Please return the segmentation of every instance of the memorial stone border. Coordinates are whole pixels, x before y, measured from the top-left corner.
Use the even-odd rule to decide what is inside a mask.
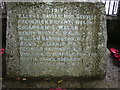
[[[7,72],[8,76],[17,76],[36,77],[40,76],[40,77],[44,76],[49,77],[55,77],[59,76],[61,77],[66,76],[81,77],[85,77],[104,76],[106,71],[106,61],[107,57],[106,50],[106,43],[107,39],[106,28],[104,4],[100,3],[73,2],[53,2],[49,4],[42,2],[38,2],[34,3],[30,2],[8,2],[7,5],[7,32],[6,56],[6,60]]]

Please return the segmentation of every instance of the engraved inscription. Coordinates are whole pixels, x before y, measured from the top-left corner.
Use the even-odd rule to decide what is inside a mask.
[[[87,26],[85,29],[88,30],[90,26],[94,24],[94,19],[96,19],[96,16],[94,15],[84,15],[76,14],[78,15],[64,13],[63,15],[62,12],[63,11],[59,11],[55,8],[54,8],[51,10],[55,13],[48,14],[48,13],[42,15],[41,20],[38,14],[37,15],[31,14],[18,14],[18,23],[20,46],[20,59],[22,60],[26,58],[27,60],[36,59],[39,63],[39,59],[40,61],[42,57],[43,60],[54,60],[52,59],[59,60],[80,60],[80,58],[83,52],[82,48],[80,48],[80,43],[85,37],[86,41],[88,38],[92,38],[92,34],[88,33],[85,34],[87,35],[81,35],[84,34],[84,26],[87,24]],[[87,43],[86,49],[88,48],[89,50],[89,43]]]

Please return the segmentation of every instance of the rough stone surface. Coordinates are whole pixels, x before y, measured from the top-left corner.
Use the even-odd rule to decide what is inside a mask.
[[[56,3],[54,2],[49,4],[47,3],[7,3],[8,14],[7,39],[6,53],[7,55],[7,72],[8,76],[30,76],[28,77],[45,76],[49,77],[54,76],[67,76],[82,77],[102,77],[105,75],[106,71],[106,59],[107,54],[105,53],[106,51],[106,35],[107,37],[106,30],[105,15],[104,4],[100,3],[80,3],[76,2],[70,3],[71,2],[63,3]]]
[[[119,71],[120,71],[118,67],[113,65],[112,60],[108,55],[107,64],[107,71],[105,79],[101,80],[96,80],[84,81],[83,79],[83,81],[76,79],[72,79],[74,78],[66,79],[66,81],[64,77],[64,79],[59,79],[54,80],[56,79],[42,80],[36,80],[38,81],[32,80],[28,80],[26,77],[26,81],[21,81],[17,80],[15,82],[13,79],[9,80],[4,80],[3,78],[3,88],[116,88],[120,88],[119,81],[119,75],[120,75]],[[59,80],[63,80],[59,85],[58,82]],[[68,90],[70,89],[66,89]]]

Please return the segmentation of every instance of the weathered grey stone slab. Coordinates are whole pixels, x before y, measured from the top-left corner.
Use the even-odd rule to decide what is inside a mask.
[[[57,3],[54,2],[50,4],[44,3],[7,3],[8,13],[7,41],[6,52],[6,53],[10,55],[7,55],[7,74],[10,76],[14,75],[17,76],[34,76],[32,77],[41,76],[81,76],[85,77],[102,76],[105,74],[106,70],[106,35],[106,26],[105,20],[104,5],[101,3],[77,3],[79,2]]]

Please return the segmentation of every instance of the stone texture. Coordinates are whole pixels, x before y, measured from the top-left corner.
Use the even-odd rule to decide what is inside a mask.
[[[7,74],[10,76],[25,76],[32,77],[41,76],[39,77],[45,76],[49,77],[56,76],[66,76],[85,77],[83,78],[90,77],[97,77],[99,78],[104,76],[106,72],[106,59],[107,54],[105,53],[106,51],[106,36],[107,38],[106,29],[104,6],[102,3],[80,3],[76,2],[70,3],[71,2],[63,3],[56,3],[54,2],[49,4],[47,3],[7,3],[8,15],[7,39],[6,54],[7,52]]]
[[[120,72],[119,67],[113,65],[112,60],[108,55],[107,64],[107,70],[106,77],[102,80],[90,80],[88,81],[76,79],[72,78],[68,79],[63,78],[59,79],[53,79],[51,78],[50,80],[46,80],[46,82],[43,78],[43,80],[37,80],[37,81],[33,79],[34,80],[28,80],[28,78],[26,78],[26,81],[18,81],[20,80],[16,81],[18,80],[14,81],[12,78],[11,80],[3,79],[3,88],[67,88],[66,90],[71,90],[73,89],[68,89],[68,88],[115,88],[115,89],[120,88],[119,81],[119,74],[120,76],[119,70]],[[60,83],[62,84],[58,84],[56,83],[60,80],[64,80]]]

